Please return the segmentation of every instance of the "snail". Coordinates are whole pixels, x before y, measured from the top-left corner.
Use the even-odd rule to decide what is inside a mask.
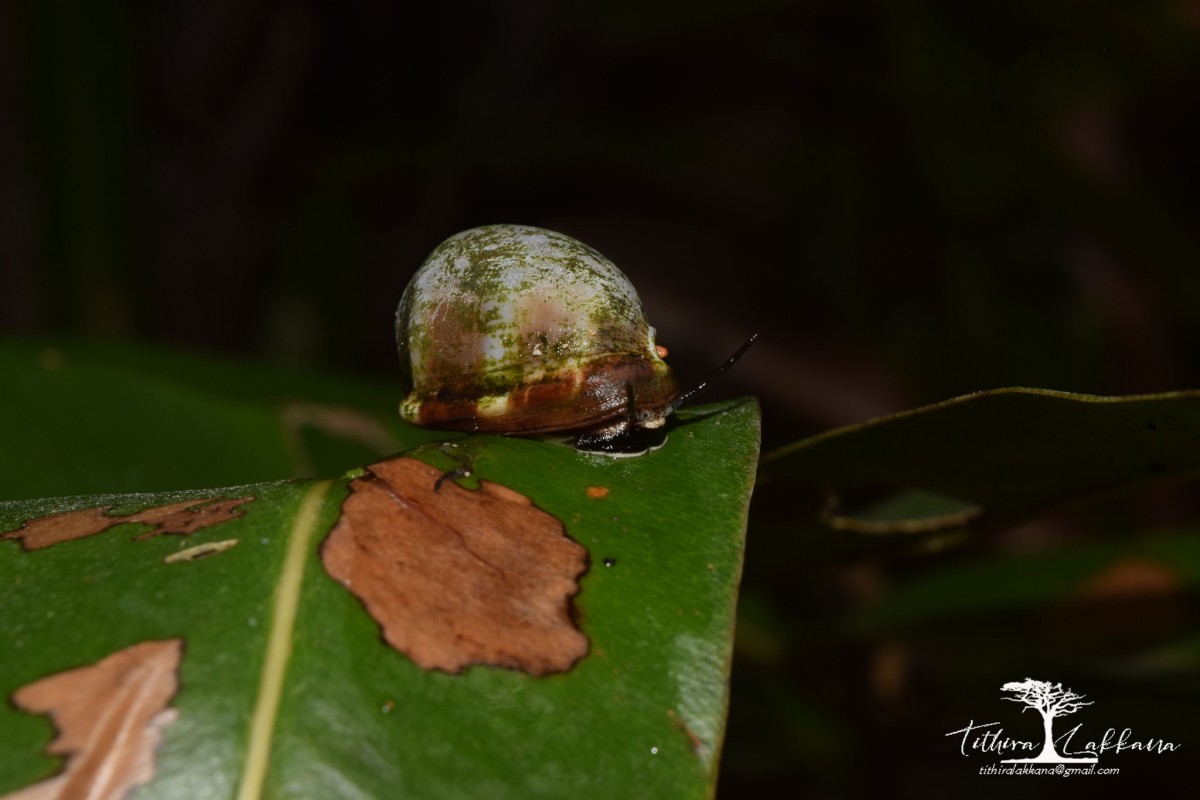
[[[438,245],[410,280],[397,308],[395,329],[405,395],[399,413],[407,423],[429,428],[526,436],[572,436],[578,450],[635,456],[663,444],[667,417],[706,387],[708,380],[688,392],[682,392],[646,319],[639,296],[625,275],[599,252],[564,234],[530,226],[492,225],[460,232]],[[717,370],[717,375],[732,365],[752,343],[757,333]]]

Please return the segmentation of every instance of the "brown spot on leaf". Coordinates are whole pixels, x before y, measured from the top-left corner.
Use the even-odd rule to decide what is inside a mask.
[[[608,495],[610,490],[606,487],[600,486],[590,486],[586,488],[586,493],[589,498],[597,499],[605,497]]]
[[[21,528],[0,534],[0,539],[19,539],[26,550],[33,550],[99,533],[118,523],[116,519],[105,515],[111,506],[77,510],[28,520]]]
[[[533,506],[527,497],[496,483],[482,480],[476,492],[448,482],[435,492],[439,471],[415,459],[401,458],[373,464],[366,475],[352,481],[342,515],[320,550],[326,571],[358,597],[381,626],[384,639],[423,668],[456,672],[474,663],[518,669],[536,675],[567,670],[588,652],[588,638],[574,626],[570,613],[570,599],[578,590],[577,578],[587,569],[587,549],[565,536],[561,521]]]
[[[138,512],[130,517],[130,522],[142,522],[154,525],[155,529],[138,536],[138,541],[165,534],[177,534],[181,536],[192,534],[201,529],[237,518],[247,513],[240,508],[255,498],[248,497],[229,500],[202,500],[199,504],[192,500]]]
[[[128,517],[129,521],[152,524],[155,528],[138,536],[138,541],[165,534],[187,535],[204,528],[242,516],[245,512],[239,507],[255,498],[247,497],[222,500],[188,501],[144,510]]]
[[[0,539],[19,539],[26,550],[34,550],[100,533],[116,525],[128,523],[143,523],[154,527],[136,538],[141,540],[164,534],[186,535],[201,529],[244,515],[244,511],[239,507],[255,498],[248,496],[242,498],[219,500],[215,498],[192,499],[146,509],[132,514],[122,515],[110,515],[111,505],[60,513],[28,520],[21,528],[0,534]]]
[[[119,800],[134,787],[148,782],[154,775],[154,752],[165,728],[176,718],[176,711],[167,705],[178,690],[177,674],[182,654],[183,639],[148,641],[117,651],[96,663],[43,678],[16,691],[11,698],[14,705],[25,712],[50,715],[58,733],[46,752],[67,757],[64,768],[58,775],[5,796],[2,800]]]

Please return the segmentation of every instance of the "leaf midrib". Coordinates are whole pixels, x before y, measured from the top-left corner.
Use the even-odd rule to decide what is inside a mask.
[[[305,566],[312,539],[319,526],[321,504],[331,485],[332,481],[320,481],[312,485],[304,495],[288,535],[288,544],[274,600],[270,631],[254,710],[251,717],[246,760],[236,798],[240,800],[258,800],[262,795],[287,667],[292,650],[293,636]]]

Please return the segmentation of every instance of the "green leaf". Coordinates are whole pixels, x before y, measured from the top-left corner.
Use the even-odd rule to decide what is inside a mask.
[[[1200,391],[1129,397],[1103,397],[1030,389],[1002,389],[975,394],[821,434],[765,455],[763,475],[778,480],[799,480],[826,490],[832,498],[825,515],[834,526],[869,532],[924,531],[958,526],[982,516],[998,525],[1059,506],[1167,480],[1180,480],[1200,475]]]
[[[58,345],[0,342],[0,369],[5,375],[6,391],[0,393],[0,438],[9,457],[0,461],[0,499],[131,491],[163,491],[338,474],[361,463],[447,435],[402,425],[396,412],[399,389],[354,378],[224,361],[200,355],[131,347],[100,346],[76,343]]]
[[[62,761],[42,754],[54,734],[45,717],[19,711],[10,699],[21,688],[53,674],[93,664],[138,642],[183,639],[175,720],[165,727],[155,761],[156,777],[136,797],[241,797],[622,797],[704,797],[712,794],[725,717],[733,621],[747,507],[757,459],[758,415],[756,404],[746,401],[693,409],[680,417],[665,448],[638,459],[609,459],[542,442],[498,437],[472,437],[420,447],[413,453],[444,468],[471,464],[471,481],[495,481],[530,498],[591,554],[574,603],[578,625],[590,640],[590,652],[566,672],[538,677],[513,669],[474,665],[458,675],[424,670],[381,639],[379,626],[348,588],[328,576],[317,551],[339,514],[351,479],[265,483],[222,490],[38,500],[0,504],[0,530],[13,530],[30,518],[103,505],[122,515],[188,499],[249,497],[238,515],[190,534],[143,537],[149,523],[126,522],[99,533],[27,551],[14,539],[0,540],[0,650],[18,656],[0,661],[0,694],[11,701],[0,709],[0,794],[50,778]],[[220,542],[225,549],[200,560],[169,558],[197,545]]]

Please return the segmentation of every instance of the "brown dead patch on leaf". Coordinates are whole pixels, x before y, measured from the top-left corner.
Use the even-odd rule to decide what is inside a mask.
[[[326,571],[358,597],[381,626],[386,641],[423,668],[456,672],[475,663],[518,669],[536,675],[567,670],[588,652],[588,639],[572,622],[569,600],[578,590],[577,578],[587,569],[587,550],[566,536],[561,521],[535,507],[527,497],[496,483],[482,481],[476,492],[448,482],[435,492],[439,471],[415,459],[403,458],[373,464],[366,475],[351,482],[342,515],[320,550]]]
[[[118,651],[96,663],[50,676],[17,690],[12,697],[13,705],[29,713],[50,715],[58,734],[47,749],[48,754],[66,756],[65,768],[57,776],[4,796],[1,800],[119,800],[134,787],[149,782],[154,774],[154,754],[165,727],[175,720],[176,711],[167,705],[178,690],[177,674],[183,650],[183,639],[144,642]]]
[[[127,523],[139,523],[153,525],[152,529],[138,536],[138,541],[164,534],[188,535],[198,530],[241,516],[246,512],[239,507],[255,498],[249,496],[235,499],[200,498],[150,508],[129,515],[111,515],[112,505],[60,513],[28,520],[21,528],[0,534],[0,539],[19,539],[26,550],[34,550],[104,532],[114,526]]]

